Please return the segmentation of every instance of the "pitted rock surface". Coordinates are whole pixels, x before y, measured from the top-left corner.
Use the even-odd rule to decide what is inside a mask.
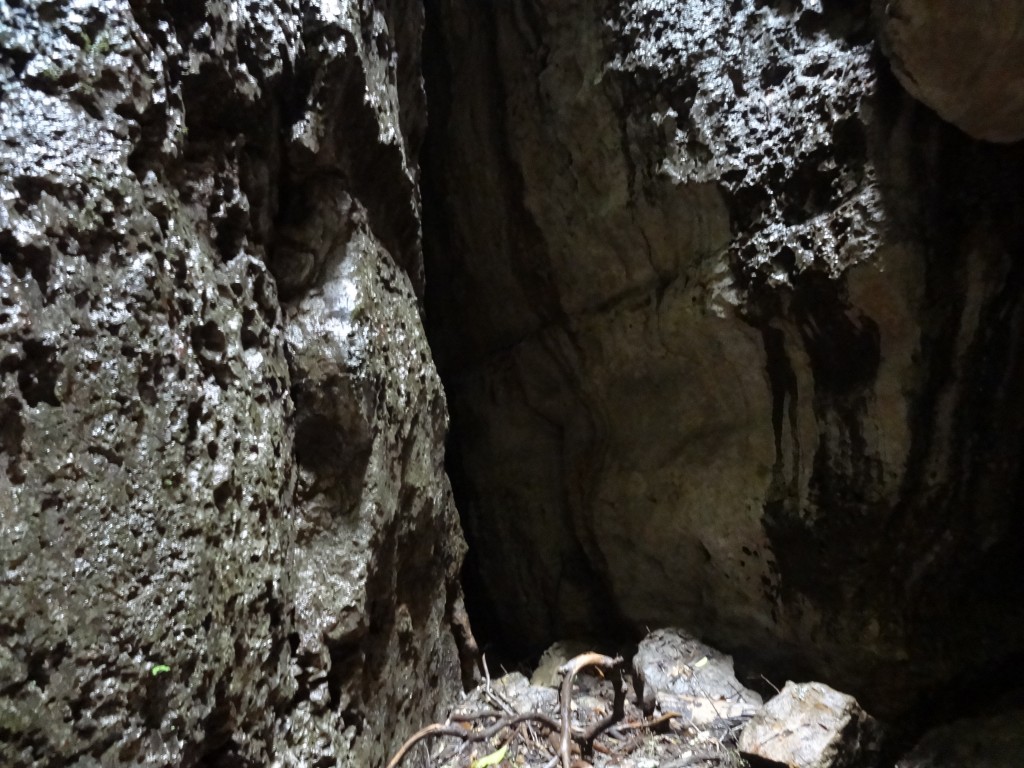
[[[731,232],[740,236],[716,247],[734,251],[747,278],[782,285],[811,265],[835,274],[873,254],[883,213],[874,167],[864,154],[863,126],[876,78],[870,45],[830,34],[820,14],[806,8],[801,12],[765,4],[689,3],[685,13],[663,0],[646,0],[622,5],[622,17],[612,25],[617,50],[605,71],[621,88],[627,103],[657,105],[650,115],[630,111],[625,126],[630,146],[645,147],[644,157],[634,157],[634,178],[668,181],[674,186],[716,183],[729,204]],[[710,306],[725,314],[734,304],[726,276],[711,288]]]
[[[59,0],[0,4],[0,563],[0,762],[4,765],[375,765],[458,689],[459,669],[448,621],[461,599],[456,578],[463,547],[442,466],[446,406],[421,327],[416,292],[422,290],[416,157],[425,119],[418,69],[422,12],[416,4],[147,2]]]
[[[557,638],[678,625],[750,663],[829,680],[879,713],[907,709],[917,696],[954,677],[977,676],[1024,647],[1021,583],[1014,563],[1022,554],[1019,472],[1024,456],[1016,430],[1024,376],[1016,346],[1024,321],[1020,306],[1024,152],[969,140],[903,93],[876,46],[868,2],[664,2],[463,4],[440,1],[427,6],[440,60],[428,65],[432,120],[424,159],[429,318],[452,408],[456,486],[484,605],[501,605],[491,618],[493,636],[536,654]]]

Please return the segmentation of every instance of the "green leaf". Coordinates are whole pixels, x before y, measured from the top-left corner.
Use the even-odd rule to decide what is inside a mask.
[[[501,763],[507,753],[508,745],[506,744],[496,751],[488,755],[473,761],[470,768],[486,768],[489,766],[495,766]]]
[[[166,665],[162,664],[156,664],[151,669],[151,675],[156,676],[162,673],[170,672],[170,667]]]

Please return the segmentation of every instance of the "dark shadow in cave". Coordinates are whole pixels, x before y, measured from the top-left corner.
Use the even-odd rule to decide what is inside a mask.
[[[444,42],[437,17],[440,12],[438,0],[426,0],[425,5],[425,24],[423,50],[423,74],[430,118],[420,156],[424,257],[425,271],[429,276],[425,283],[426,331],[442,379],[447,381],[452,360],[460,357],[460,350],[451,348],[459,341],[440,337],[436,320],[438,303],[445,301],[451,290],[439,291],[438,285],[458,283],[458,276],[451,273],[445,261],[438,256],[454,247],[446,223],[450,212],[439,179],[445,160],[436,150],[441,144],[438,137],[451,108],[449,85],[452,79],[444,53]],[[502,634],[497,605],[486,593],[481,574],[477,547],[473,543],[464,512],[467,508],[469,489],[457,437],[461,428],[457,416],[450,410],[450,423],[446,446],[445,465],[469,548],[463,565],[462,580],[466,608],[477,643],[494,671],[502,666],[513,667],[522,663],[529,651]]]

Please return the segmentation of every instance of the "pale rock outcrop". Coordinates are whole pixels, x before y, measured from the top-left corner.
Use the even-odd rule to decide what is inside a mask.
[[[736,722],[750,717],[761,708],[763,702],[760,695],[740,683],[735,676],[732,658],[702,643],[679,628],[655,630],[642,640],[633,659],[634,680],[638,698],[647,713],[678,712],[684,721],[698,727],[704,727],[721,720]]]

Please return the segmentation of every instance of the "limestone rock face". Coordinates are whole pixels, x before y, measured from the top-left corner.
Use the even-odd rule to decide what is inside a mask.
[[[1017,560],[1021,554],[1021,400],[1022,152],[973,143],[903,95],[875,48],[866,4],[633,0],[539,4],[513,1],[499,4],[436,2],[427,10],[435,30],[431,127],[425,155],[429,312],[452,408],[460,503],[486,597],[503,607],[493,631],[537,651],[558,636],[589,636],[612,627],[682,626],[744,660],[775,661],[847,689],[877,713],[900,709],[928,685],[972,671],[1024,644]]]
[[[995,142],[1012,142],[1024,139],[1024,5],[1017,0],[988,0],[968,6],[954,0],[874,0],[875,15],[878,20],[884,49],[890,58],[893,72],[908,91],[944,118],[974,137]]]
[[[416,162],[425,118],[418,66],[423,12],[417,3],[147,2],[0,3],[0,578],[0,763],[6,766],[55,765],[376,765],[458,688],[458,663],[448,621],[462,600],[456,578],[463,546],[442,465],[447,408],[420,323],[417,294],[422,287]]]

